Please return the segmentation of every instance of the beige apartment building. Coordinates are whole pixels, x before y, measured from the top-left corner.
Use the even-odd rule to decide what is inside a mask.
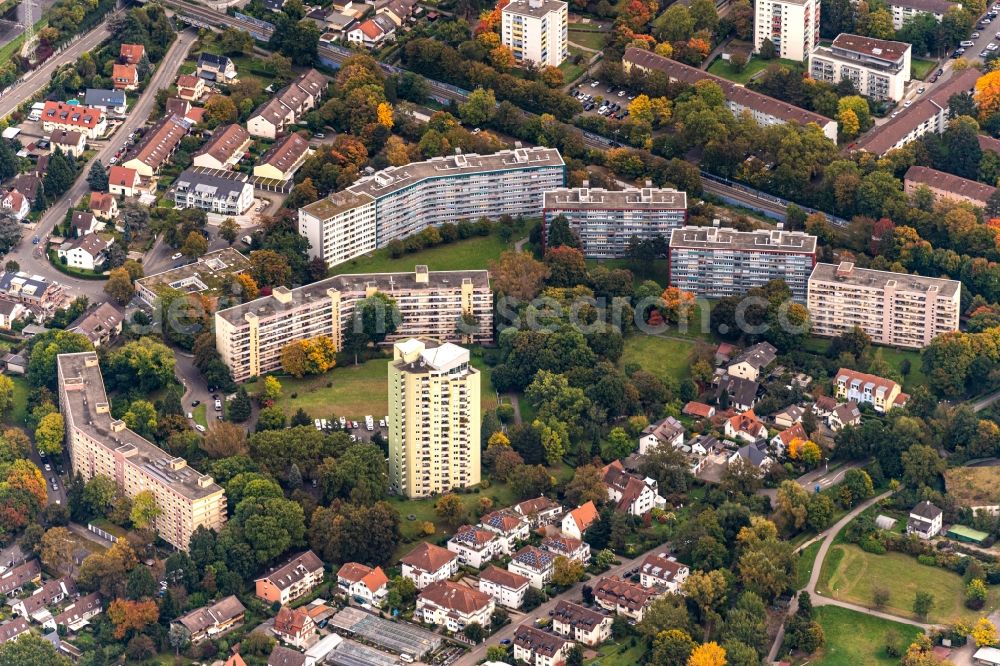
[[[391,490],[408,497],[424,497],[478,484],[480,480],[480,372],[471,366],[469,351],[452,343],[440,343],[424,340],[411,339],[394,344],[394,359],[388,366],[389,436],[389,477]]]
[[[918,349],[925,347],[938,335],[959,329],[960,285],[958,281],[858,268],[851,261],[838,264],[817,263],[809,279],[807,304],[814,334],[822,336],[836,336],[857,326],[866,332],[876,344]]]
[[[227,506],[224,490],[212,478],[189,467],[184,459],[171,455],[127,428],[123,421],[112,416],[96,352],[58,355],[57,365],[60,408],[65,421],[67,445],[74,473],[80,473],[85,482],[99,474],[113,479],[129,498],[145,490],[151,491],[161,512],[154,525],[160,537],[179,549],[186,550],[193,532],[199,525],[219,531],[226,522]]]
[[[493,300],[487,270],[455,271],[431,271],[421,264],[411,273],[354,274],[337,276],[293,289],[278,287],[273,290],[272,295],[219,311],[215,316],[216,348],[238,382],[281,368],[281,349],[290,342],[324,335],[332,338],[337,349],[341,349],[343,336],[354,323],[354,311],[358,302],[379,292],[395,300],[402,319],[387,343],[416,336],[470,343],[492,343]],[[469,316],[472,321],[460,327],[463,316]]]

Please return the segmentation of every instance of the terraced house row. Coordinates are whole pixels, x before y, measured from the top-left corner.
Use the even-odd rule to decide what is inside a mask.
[[[393,273],[341,275],[293,289],[276,287],[271,295],[217,312],[215,316],[216,348],[238,382],[279,369],[281,365],[281,350],[290,342],[322,336],[330,337],[338,350],[342,348],[343,337],[354,323],[354,312],[358,302],[379,292],[395,300],[401,316],[399,326],[385,341],[389,343],[412,337],[423,337],[469,344],[492,342],[493,301],[487,270],[453,271],[429,271],[426,266],[417,266],[413,273]],[[468,322],[459,326],[464,317]]]

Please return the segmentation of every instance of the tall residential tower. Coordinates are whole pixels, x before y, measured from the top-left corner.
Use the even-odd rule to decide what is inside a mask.
[[[388,366],[389,436],[389,476],[391,490],[408,497],[423,497],[457,488],[473,486],[480,482],[480,372],[470,365],[470,351],[453,344],[410,339],[394,344],[394,359]]]

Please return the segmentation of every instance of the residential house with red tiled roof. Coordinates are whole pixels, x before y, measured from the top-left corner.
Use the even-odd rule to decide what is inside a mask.
[[[527,520],[532,528],[536,528],[542,525],[552,524],[559,520],[564,510],[563,506],[554,500],[544,496],[518,503],[513,508],[516,513]]]
[[[841,368],[834,379],[833,386],[838,398],[844,401],[854,401],[859,404],[868,403],[878,412],[887,412],[894,408],[904,406],[909,396],[902,393],[900,385],[894,381],[871,374],[863,373],[846,368]]]
[[[513,641],[513,655],[515,660],[534,666],[556,666],[565,662],[570,649],[574,646],[573,642],[559,635],[541,630],[526,623],[521,625],[516,629]]]
[[[138,87],[139,79],[136,65],[126,64],[114,64],[112,78],[114,88],[120,90],[133,90]]]
[[[799,440],[804,441],[809,439],[805,429],[801,423],[797,423],[775,435],[771,440],[771,444],[777,449],[778,456],[783,455],[790,445],[792,441]]]
[[[501,538],[493,531],[470,525],[463,525],[457,529],[454,535],[447,543],[448,550],[457,554],[460,564],[478,569],[501,553]]]
[[[129,151],[122,166],[135,170],[141,178],[151,178],[168,160],[176,150],[184,136],[189,132],[191,125],[187,120],[173,115],[168,115],[162,119],[151,129],[147,131],[140,142]]]
[[[205,80],[192,75],[180,75],[177,80],[176,84],[178,97],[183,100],[188,101],[197,101],[204,95],[205,89]]]
[[[422,542],[401,559],[402,576],[413,581],[417,589],[422,589],[434,582],[447,580],[458,572],[458,555],[446,549],[426,542]]]
[[[556,554],[530,545],[524,547],[514,554],[508,566],[508,570],[512,572],[528,578],[531,586],[537,589],[543,589],[546,583],[551,582],[554,569]]]
[[[251,143],[251,138],[248,132],[238,124],[234,123],[223,127],[216,128],[213,135],[206,144],[193,155],[192,166],[223,170],[232,168],[244,155]]]
[[[415,617],[428,624],[441,625],[455,633],[463,630],[466,626],[475,623],[486,629],[491,625],[491,617],[495,609],[495,601],[490,595],[460,583],[455,583],[446,580],[432,583],[423,589],[417,597]]]
[[[359,24],[347,32],[347,39],[349,43],[361,45],[367,48],[377,48],[386,42],[394,39],[396,27],[391,19],[383,15],[378,15]]]
[[[521,607],[530,582],[528,578],[516,573],[490,565],[479,574],[479,590],[493,597],[496,602],[506,607],[516,609]]]
[[[291,179],[294,174],[312,152],[307,140],[297,133],[292,133],[279,140],[264,154],[259,163],[254,166],[253,173],[255,177],[272,179],[282,181]]]
[[[349,562],[340,567],[337,574],[337,581],[339,587],[356,599],[361,599],[365,604],[377,607],[381,607],[388,593],[388,579],[381,567],[372,568],[356,562]]]
[[[767,428],[756,416],[752,409],[747,411],[737,414],[728,419],[725,424],[724,431],[725,436],[731,439],[735,439],[742,440],[749,443],[753,443],[767,436]]]
[[[121,195],[128,197],[138,196],[139,192],[140,180],[137,170],[117,165],[112,165],[109,170],[109,193],[116,196]]]
[[[707,404],[695,401],[691,401],[686,404],[682,410],[682,414],[698,418],[712,418],[715,414],[715,407],[711,406]]]
[[[21,192],[16,189],[11,189],[0,197],[0,210],[5,215],[19,222],[27,218],[30,213],[30,203],[27,198]]]
[[[323,561],[311,550],[309,550],[294,556],[278,567],[272,570],[264,576],[255,580],[256,596],[270,603],[277,602],[284,605],[306,594],[323,581],[324,573]]]
[[[119,58],[124,64],[137,65],[145,54],[144,45],[140,44],[131,44],[123,43],[120,47],[120,53]]]
[[[59,130],[76,131],[84,133],[87,138],[93,140],[101,137],[107,131],[107,120],[104,112],[98,109],[81,105],[72,105],[59,101],[47,101],[44,105],[41,117],[43,132],[50,133]]]
[[[593,501],[589,501],[584,504],[569,512],[564,516],[561,525],[562,532],[574,538],[581,539],[583,535],[592,524],[598,520],[599,514]]]
[[[282,606],[274,619],[273,630],[274,634],[282,641],[298,648],[307,647],[316,628],[312,618],[304,607],[293,609],[288,606]]]
[[[116,198],[112,195],[108,193],[92,192],[89,204],[90,211],[98,220],[108,221],[117,217],[118,213],[118,206]]]
[[[38,559],[32,559],[32,560],[5,571],[0,576],[0,595],[13,596],[21,592],[24,585],[30,582],[37,584],[41,582],[41,567]]]

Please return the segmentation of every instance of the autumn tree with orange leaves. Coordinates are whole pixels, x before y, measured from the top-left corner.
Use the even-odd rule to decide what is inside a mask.
[[[995,70],[985,74],[977,79],[975,86],[976,92],[975,98],[979,108],[979,118],[982,123],[1000,109],[1000,70]]]
[[[148,626],[157,622],[159,618],[159,610],[155,602],[151,600],[141,601],[133,601],[122,599],[116,599],[108,606],[108,616],[114,627],[113,636],[117,639],[123,639],[129,631],[140,632]]]
[[[674,286],[670,286],[664,290],[660,297],[663,302],[663,315],[667,323],[674,325],[678,324],[683,321],[688,323],[694,315],[695,309],[695,294],[684,291]]]
[[[700,645],[693,650],[687,662],[687,666],[725,666],[726,662],[726,650],[714,641]]]

